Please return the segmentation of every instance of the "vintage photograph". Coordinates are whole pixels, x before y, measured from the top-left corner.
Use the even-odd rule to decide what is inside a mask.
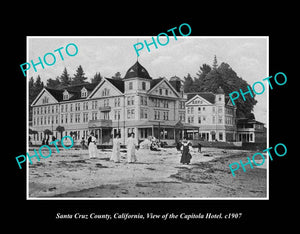
[[[269,56],[268,36],[252,37],[211,37],[177,36],[177,41],[170,35],[168,44],[159,43],[156,36],[100,37],[47,37],[27,36],[27,63],[23,67],[27,81],[27,135],[28,139],[27,150],[29,156],[39,154],[48,155],[51,148],[51,156],[45,158],[39,155],[31,158],[31,163],[27,159],[27,199],[221,199],[269,199],[268,155],[262,151],[268,147],[268,96],[270,92],[268,82],[262,80],[268,76]],[[259,81],[264,83],[265,92],[261,92],[262,87],[256,86],[256,92],[249,90],[254,83]],[[138,57],[134,46],[137,42],[144,45]],[[229,94],[235,91],[241,96],[232,102]],[[239,163],[239,168],[233,173],[229,165],[233,163]],[[266,158],[255,158],[255,163],[252,156],[258,152],[262,153]],[[160,40],[165,42],[166,38],[161,35]]]

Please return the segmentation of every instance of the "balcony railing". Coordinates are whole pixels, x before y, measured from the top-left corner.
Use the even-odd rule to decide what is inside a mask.
[[[97,128],[108,127],[112,127],[112,120],[98,119],[100,120],[90,120],[88,123],[88,127],[91,128]]]
[[[101,106],[103,107],[99,107],[99,110],[102,112],[107,112],[111,111],[111,107],[109,106]]]

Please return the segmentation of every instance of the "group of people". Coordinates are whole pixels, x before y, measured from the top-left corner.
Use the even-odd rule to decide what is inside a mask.
[[[135,138],[134,132],[133,134],[132,132],[126,142],[127,148],[127,162],[129,163],[133,163],[137,161],[136,155],[135,153],[137,145],[138,147],[138,142]],[[82,149],[86,149],[88,148],[90,158],[97,158],[98,156],[97,143],[97,138],[95,137],[93,132],[91,132],[89,138],[88,136],[87,145],[86,147],[84,139],[82,139],[81,144]],[[120,135],[116,134],[114,139],[113,140],[113,145],[112,154],[110,158],[110,160],[116,162],[120,162],[120,152],[121,144]]]
[[[178,151],[181,151],[181,156],[180,163],[185,164],[189,164],[191,160],[192,156],[191,153],[192,149],[192,145],[190,141],[189,141],[185,139],[182,141],[177,143],[176,147]],[[131,133],[126,142],[127,150],[127,162],[129,163],[133,163],[137,161],[136,152],[136,150],[138,146],[138,142],[136,138],[134,133]],[[92,131],[90,135],[88,138],[87,146],[86,146],[83,138],[81,144],[83,149],[86,147],[88,148],[90,158],[95,158],[98,156],[97,143],[97,138],[95,137],[93,132]],[[120,163],[120,153],[121,143],[120,135],[116,134],[113,140],[113,144],[112,153],[110,159],[112,161],[116,163]],[[155,144],[154,146],[153,140],[150,147],[150,150],[154,150]],[[201,152],[201,144],[198,144],[198,152]]]

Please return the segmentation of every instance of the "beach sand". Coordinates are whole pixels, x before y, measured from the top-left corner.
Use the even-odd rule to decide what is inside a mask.
[[[202,154],[193,148],[191,164],[183,165],[179,163],[181,154],[174,148],[166,148],[159,152],[142,149],[137,151],[138,162],[131,164],[127,164],[125,149],[121,154],[121,163],[115,163],[109,160],[112,150],[99,150],[99,157],[90,159],[87,150],[62,149],[60,153],[54,153],[47,159],[41,158],[40,162],[36,161],[29,165],[29,198],[108,198],[222,198],[265,198],[267,194],[267,161],[261,166],[251,169],[248,164],[245,172],[240,168],[233,177],[228,165],[233,162],[243,161],[247,162],[246,157],[252,158],[254,151],[242,150],[234,150],[211,148],[202,148]],[[33,154],[33,150],[29,154]]]

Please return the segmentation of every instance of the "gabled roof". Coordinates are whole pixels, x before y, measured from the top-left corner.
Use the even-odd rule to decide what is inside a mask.
[[[237,120],[237,124],[249,124],[253,123],[258,124],[265,125],[265,124],[254,119],[242,118],[238,118]]]
[[[63,100],[63,94],[64,90],[53,89],[51,88],[44,87],[45,91],[46,90],[59,102]]]
[[[209,102],[213,104],[215,103],[215,94],[211,92],[199,92],[195,93],[187,93],[187,97],[188,101],[194,97],[194,96],[198,95],[203,98],[207,100]]]
[[[115,86],[120,92],[124,93],[124,81],[122,80],[118,80],[109,78],[105,78],[105,79]]]
[[[154,87],[165,78],[158,78],[156,79],[151,80],[150,85],[150,90]]]
[[[137,61],[134,65],[130,67],[126,73],[125,77],[122,79],[126,79],[136,77],[148,79],[152,79],[149,74],[147,70]]]
[[[149,88],[148,93],[152,92],[152,91],[157,85],[158,87],[160,83],[163,83],[163,81],[167,83],[166,84],[172,89],[176,96],[179,96],[179,94],[173,85],[165,78],[158,78],[153,80],[152,80],[150,84],[150,90]]]

